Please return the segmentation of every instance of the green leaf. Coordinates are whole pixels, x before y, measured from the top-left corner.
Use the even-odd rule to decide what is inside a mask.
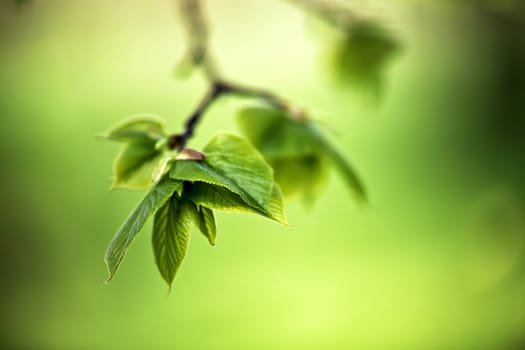
[[[214,215],[212,210],[208,208],[201,206],[197,206],[197,212],[196,210],[195,220],[198,227],[201,232],[208,240],[211,245],[215,245],[216,235],[216,227]]]
[[[220,173],[205,161],[183,160],[175,160],[170,170],[169,176],[174,179],[192,182],[198,181],[221,186],[225,187],[234,186],[233,182],[227,178],[227,177]]]
[[[195,183],[196,182],[200,182],[224,188],[229,192],[236,194],[241,202],[241,205],[251,207],[263,211],[268,204],[268,200],[264,205],[260,203],[251,196],[247,192],[231,179],[220,172],[207,163],[199,161],[185,161],[177,161],[174,163],[170,172],[170,177],[176,179]]]
[[[145,116],[134,116],[127,119],[113,127],[109,131],[104,134],[104,137],[114,140],[124,142],[131,141],[135,142],[140,141],[147,141],[154,140],[156,141],[165,135],[163,131],[163,121],[158,117],[150,115]]]
[[[313,200],[323,187],[326,181],[329,163],[327,157],[320,152],[303,156],[287,158],[274,158],[269,161],[274,170],[275,180],[280,185],[286,198],[291,198],[298,195],[303,196],[306,200]]]
[[[286,224],[286,220],[284,216],[283,203],[283,196],[278,186],[274,184],[272,191],[267,207],[253,206],[246,202],[242,197],[225,187],[213,185],[201,182],[196,182],[191,184],[185,184],[184,193],[191,201],[200,206],[222,211],[226,212],[243,213],[253,213],[261,215],[278,222],[282,224]]]
[[[128,143],[117,157],[114,162],[113,170],[114,176],[112,187],[117,188],[144,189],[152,185],[153,181],[153,173],[158,164],[162,159],[162,152],[156,150],[154,142],[136,142]]]
[[[202,182],[224,187],[238,195],[250,206],[263,210],[268,206],[273,186],[273,172],[260,153],[240,137],[228,134],[220,134],[211,140],[204,150],[206,157],[203,161],[179,160],[175,161],[170,172],[170,177],[175,179],[193,182]]]
[[[143,189],[149,187],[152,183],[152,174],[154,170],[161,158],[162,152],[162,145],[165,141],[162,123],[158,117],[150,116],[140,116],[129,118],[109,130],[104,136],[110,139],[126,143],[121,152],[117,157],[114,162],[113,168],[114,176],[112,187],[117,188],[122,187],[134,189]]]
[[[343,177],[347,185],[354,193],[359,200],[366,201],[367,197],[366,190],[362,181],[356,171],[347,159],[341,154],[339,150],[328,141],[321,133],[319,129],[312,129],[318,139],[320,150],[329,158],[331,162]]]
[[[271,215],[272,219],[284,225],[288,225],[284,212],[284,197],[280,187],[277,183],[274,183],[268,207],[268,211]]]
[[[281,111],[275,108],[259,107],[248,107],[240,110],[237,114],[237,121],[241,130],[242,134],[246,136],[249,141],[259,150],[266,141],[279,126],[283,121],[285,114]]]
[[[354,24],[341,40],[337,41],[331,53],[331,60],[335,81],[349,83],[357,87],[371,90],[377,94],[381,93],[382,78],[383,72],[390,60],[400,49],[400,44],[393,34],[383,26],[380,22],[372,20],[364,20]]]
[[[194,214],[195,206],[179,196],[178,194],[174,194],[156,213],[154,219],[152,241],[156,263],[161,275],[170,288],[176,273],[182,262],[186,254],[192,225],[192,221]]]
[[[315,123],[309,120],[297,120],[287,115],[285,111],[269,107],[250,107],[242,110],[238,115],[238,121],[241,129],[248,138],[261,152],[274,169],[276,182],[280,185],[287,196],[292,196],[296,194],[301,194],[306,198],[313,197],[323,183],[326,176],[326,159],[328,159],[343,176],[350,189],[362,200],[366,197],[364,186],[355,171],[347,160],[328,142]]]
[[[217,210],[228,212],[240,212],[244,213],[249,212],[256,212],[258,213],[264,210],[255,208],[249,205],[237,194],[225,187],[213,185],[202,182],[196,182],[192,183],[185,183],[184,195],[197,205]]]
[[[266,158],[279,157],[293,157],[302,156],[317,152],[318,148],[318,143],[317,136],[310,130],[314,127],[313,122],[306,120],[299,120],[292,118],[284,111],[268,107],[248,107],[240,111],[237,116],[238,123],[242,132],[248,139]]]
[[[343,177],[348,187],[352,190],[359,200],[366,201],[367,197],[366,190],[361,179],[355,170],[352,166],[347,160],[337,149],[327,142],[325,141],[323,144],[324,151],[329,157],[332,163]]]
[[[156,184],[147,194],[119,228],[107,249],[105,256],[105,260],[109,275],[108,281],[113,278],[120,264],[126,253],[128,248],[138,233],[140,232],[148,218],[154,213],[171,197],[174,192],[180,192],[182,189],[182,182],[170,179],[166,177]]]
[[[237,193],[246,200],[244,193],[265,208],[272,192],[273,180],[273,171],[264,158],[254,147],[242,138],[231,134],[224,133],[216,136],[205,146],[203,150],[206,155],[205,162],[209,164],[215,169],[226,177],[232,180],[236,185],[232,190]],[[242,189],[244,191],[236,191],[235,187]]]

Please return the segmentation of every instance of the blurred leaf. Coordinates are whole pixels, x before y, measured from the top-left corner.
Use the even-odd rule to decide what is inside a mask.
[[[153,116],[140,116],[128,118],[111,129],[103,135],[109,139],[126,143],[121,152],[115,160],[113,166],[114,178],[112,188],[127,188],[140,190],[149,187],[153,182],[153,174],[161,158],[163,150],[159,145],[165,144],[165,137],[161,120]]]
[[[255,147],[260,150],[262,146],[271,135],[270,134],[273,130],[278,129],[279,125],[283,120],[284,113],[281,110],[259,107],[247,107],[239,111],[237,117],[237,121],[242,132]]]
[[[289,198],[302,194],[305,199],[312,200],[322,188],[325,183],[328,171],[328,164],[327,157],[319,153],[313,153],[308,155],[290,158],[275,158],[270,161],[275,173],[275,181],[280,184],[285,196]]]
[[[175,78],[178,79],[185,79],[190,77],[191,75],[195,70],[197,66],[195,62],[194,61],[193,55],[190,51],[188,53],[184,55],[180,61],[176,64],[174,69],[173,72]]]
[[[353,167],[341,153],[329,143],[327,141],[323,141],[323,147],[324,151],[328,156],[336,168],[343,177],[348,187],[352,190],[359,200],[366,200],[367,196],[365,188],[362,181]]]
[[[214,215],[212,210],[208,208],[201,206],[197,206],[197,209],[195,213],[195,221],[201,232],[208,240],[211,245],[215,245],[216,235],[216,227]]]
[[[128,248],[138,233],[140,232],[148,218],[154,213],[171,197],[174,192],[180,192],[182,188],[182,182],[170,179],[165,177],[153,187],[132,212],[118,230],[108,247],[105,256],[105,260],[109,274],[108,281],[112,279],[126,253]]]
[[[155,142],[165,135],[163,131],[163,124],[161,119],[155,116],[146,115],[148,116],[135,116],[127,119],[113,127],[102,136],[112,140],[124,142],[129,141],[137,142],[138,141],[146,141],[155,140]]]
[[[185,200],[180,198],[179,194],[173,194],[156,213],[154,219],[152,241],[155,258],[156,263],[160,273],[170,288],[176,273],[182,262],[185,256],[189,241],[189,236],[191,231],[192,221],[196,210],[195,206]]]
[[[383,71],[390,60],[400,49],[400,45],[398,41],[389,30],[387,30],[380,22],[369,20],[364,20],[358,22],[351,26],[341,39],[337,41],[331,55],[332,55],[331,64],[333,64],[334,72],[336,80],[343,81],[360,88],[371,89],[379,95],[381,88]]]
[[[351,166],[345,159],[325,138],[312,120],[292,118],[284,111],[268,107],[250,107],[239,111],[238,120],[241,130],[248,138],[261,152],[272,166],[275,174],[275,180],[281,187],[286,196],[301,195],[305,198],[310,200],[323,185],[327,170],[326,160],[330,160],[333,165],[341,172],[350,188],[360,198],[365,198],[364,188],[356,173]]]
[[[148,187],[152,185],[154,172],[158,165],[162,160],[162,152],[156,150],[154,142],[136,142],[128,143],[114,161],[114,178],[112,188],[127,188],[140,190]]]
[[[273,185],[273,173],[271,168],[257,150],[250,145],[240,137],[228,134],[222,134],[213,138],[204,149],[206,157],[203,161],[179,160],[175,161],[170,172],[170,177],[175,179],[193,182],[197,181],[224,187],[240,196],[244,202],[253,207],[264,211],[268,207]]]
[[[301,156],[318,151],[317,138],[310,130],[312,122],[307,120],[297,120],[288,116],[286,112],[278,109],[265,107],[249,107],[241,110],[238,114],[238,122],[242,132],[250,141],[267,159],[275,156],[282,157],[290,157]]]

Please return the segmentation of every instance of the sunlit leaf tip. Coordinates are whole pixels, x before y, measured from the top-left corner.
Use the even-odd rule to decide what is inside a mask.
[[[210,245],[215,246],[216,238],[216,226],[214,214],[212,210],[208,208],[201,206],[197,206],[195,212],[195,221],[200,231],[209,241]]]

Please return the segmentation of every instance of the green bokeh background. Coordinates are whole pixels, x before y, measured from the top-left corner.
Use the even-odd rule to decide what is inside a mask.
[[[198,74],[183,82],[173,79],[172,68],[185,51],[185,39],[172,1],[93,1],[37,0],[18,7],[5,0],[0,6],[0,253],[1,291],[0,346],[13,349],[522,349],[525,345],[525,282],[524,87],[524,10],[519,1],[465,1],[460,2],[370,1],[357,5],[381,15],[403,43],[402,53],[389,67],[380,104],[361,92],[330,84],[322,51],[330,41],[328,34],[285,1],[235,0],[209,0],[207,5],[213,31],[213,49],[225,74],[238,81],[271,89],[308,109],[333,131],[333,139],[361,172],[370,193],[370,207],[358,207],[338,177],[332,176],[326,190],[311,210],[294,201],[287,206],[288,228],[252,215],[218,214],[218,245],[211,248],[200,234],[193,234],[188,255],[169,294],[154,265],[148,227],[134,243],[114,281],[105,286],[104,248],[142,193],[119,190],[109,192],[112,160],[120,146],[94,136],[126,116],[148,112],[165,117],[171,130],[178,130],[207,87]],[[230,97],[213,106],[190,145],[198,149],[218,130],[235,131],[234,112],[247,102]]]

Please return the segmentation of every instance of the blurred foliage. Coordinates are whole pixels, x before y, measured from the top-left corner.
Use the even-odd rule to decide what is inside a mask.
[[[268,107],[250,107],[240,111],[237,119],[241,129],[248,139],[264,156],[273,169],[276,181],[288,197],[299,195],[307,201],[312,201],[324,183],[329,161],[340,172],[351,191],[353,191],[359,199],[366,199],[364,187],[356,172],[344,157],[328,142],[314,122],[310,120],[305,116],[287,112]]]
[[[103,135],[106,138],[124,143],[124,147],[115,160],[113,168],[114,176],[112,187],[115,188],[145,189],[151,186],[153,182],[153,173],[162,157],[162,150],[157,148],[157,144],[166,138],[163,128],[163,124],[158,118],[141,116],[129,118]]]
[[[369,91],[377,97],[381,95],[384,76],[386,68],[392,59],[399,51],[401,47],[399,42],[390,31],[377,21],[369,20],[362,20],[355,23],[345,32],[341,34],[341,38],[337,39],[333,47],[330,51],[329,65],[333,70],[333,79],[338,82],[347,84],[361,90]]]

